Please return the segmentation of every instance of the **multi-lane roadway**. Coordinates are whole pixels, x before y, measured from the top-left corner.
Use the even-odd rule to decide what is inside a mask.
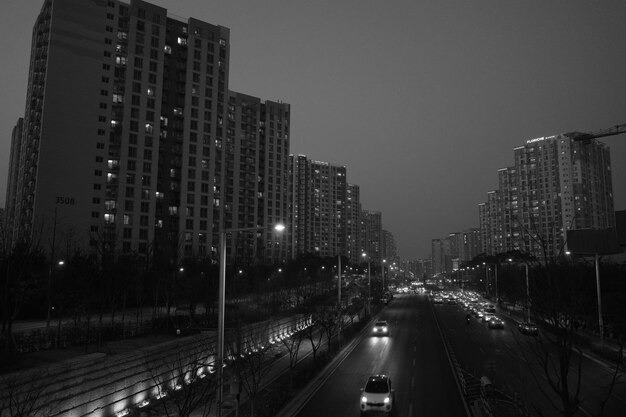
[[[395,416],[468,416],[468,410],[450,361],[442,336],[449,342],[448,347],[462,368],[478,377],[487,375],[496,387],[516,396],[526,404],[531,415],[556,416],[561,414],[552,406],[559,401],[549,388],[532,349],[537,346],[534,337],[519,334],[514,320],[499,314],[505,321],[505,329],[490,329],[478,319],[473,319],[469,325],[465,321],[466,310],[460,305],[434,304],[424,295],[399,295],[377,317],[390,323],[389,337],[378,337],[368,334],[359,341],[355,348],[321,386],[299,412],[298,417],[328,416],[358,416],[360,392],[370,374],[384,373],[390,376],[395,390]],[[626,387],[621,372],[611,393],[607,396],[612,369],[607,363],[586,355],[581,357],[582,374],[580,416],[598,415],[602,400],[607,397],[603,416],[622,416],[626,406]],[[575,355],[574,362],[579,358]]]
[[[368,335],[361,340],[351,353],[313,396],[299,413],[299,417],[336,416],[360,416],[359,402],[361,391],[369,375],[382,373],[390,376],[395,394],[395,415],[411,417],[416,416],[467,416],[466,409],[449,361],[431,305],[425,296],[411,295],[398,296],[380,313],[379,318],[388,321],[391,334],[387,337],[376,337]]]

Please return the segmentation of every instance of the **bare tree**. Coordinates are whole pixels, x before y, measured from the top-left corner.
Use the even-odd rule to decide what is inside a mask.
[[[315,362],[317,358],[317,352],[319,349],[323,340],[324,332],[322,332],[319,323],[313,318],[312,324],[304,330],[305,336],[310,341],[313,357],[313,361]]]
[[[579,324],[582,317],[591,316],[594,311],[594,282],[590,278],[587,270],[558,262],[563,252],[564,242],[556,254],[548,253],[548,239],[536,230],[523,229],[527,236],[541,248],[542,259],[533,261],[529,255],[523,261],[530,272],[528,287],[533,300],[528,300],[534,319],[546,329],[539,337],[523,340],[520,350],[529,362],[538,365],[528,367],[536,384],[540,387],[548,403],[563,416],[570,417],[580,412],[581,403],[592,394],[584,390],[583,359],[583,350],[580,343]],[[604,391],[596,415],[601,416],[617,380],[622,359],[621,353],[612,375],[601,387],[598,380],[595,388]],[[535,409],[541,416],[541,409]]]
[[[262,335],[267,333],[261,328],[255,333],[262,336],[258,338],[248,332],[245,336],[240,326],[234,335],[227,339],[226,351],[228,355],[229,360],[227,361],[234,378],[231,383],[236,384],[236,391],[239,392],[242,388],[247,395],[250,407],[250,415],[255,415],[255,402],[260,392],[265,377],[270,371],[275,359],[275,347],[271,344],[264,344]]]
[[[149,415],[185,417],[195,416],[208,417],[215,401],[217,384],[216,373],[209,372],[206,353],[197,348],[190,348],[181,342],[172,355],[168,355],[162,359],[160,366],[154,366],[154,363],[147,362],[147,366],[152,374],[152,379],[159,390],[159,393],[162,397],[156,405],[151,410]]]
[[[0,335],[0,345],[4,353],[1,360],[9,360],[14,348],[12,329],[13,322],[28,303],[33,304],[36,295],[41,293],[41,289],[44,284],[45,268],[45,256],[39,245],[27,240],[23,240],[10,247],[0,258],[0,275],[2,279],[2,297],[0,301],[2,305],[2,331]]]
[[[319,328],[321,333],[326,336],[327,346],[327,350],[330,355],[331,349],[332,339],[338,326],[337,310],[336,306],[324,305],[326,306],[319,306],[316,313],[313,316],[313,322],[317,324]]]
[[[45,378],[47,372],[43,372],[38,368],[36,378],[31,375],[18,377],[14,374],[5,376],[0,376],[0,416],[7,417],[44,417],[50,414],[49,400],[45,399],[49,385],[49,379]]]
[[[289,337],[283,337],[281,340],[282,345],[286,348],[289,356],[289,360],[290,380],[289,386],[293,387],[293,379],[295,371],[295,368],[298,362],[298,358],[301,344],[305,336],[304,330],[298,330]]]

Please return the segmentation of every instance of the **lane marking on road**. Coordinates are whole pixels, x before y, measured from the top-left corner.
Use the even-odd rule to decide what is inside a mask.
[[[626,404],[626,401],[621,397],[616,394],[611,394],[611,398],[612,397],[621,402]]]
[[[457,371],[452,361],[451,355],[446,342],[443,332],[439,323],[435,309],[432,304],[429,304],[431,313],[433,317],[435,325],[438,331],[440,338],[440,340],[443,345],[446,356],[448,360],[448,364],[457,388],[457,391],[461,399],[467,417],[471,417],[472,415],[467,401],[462,390],[457,373]]]
[[[413,359],[412,364],[412,366],[415,366],[416,365],[416,361],[417,360]]]
[[[409,405],[409,411],[408,415],[411,416],[413,415],[413,406],[411,402]]]
[[[411,388],[413,388],[415,384],[415,377],[413,376],[411,380]]]

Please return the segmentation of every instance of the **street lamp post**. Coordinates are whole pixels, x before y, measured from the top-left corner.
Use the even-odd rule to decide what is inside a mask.
[[[223,393],[223,379],[224,357],[224,345],[225,301],[226,267],[226,234],[231,232],[252,231],[262,230],[264,227],[251,227],[247,228],[242,228],[222,229],[219,233],[220,255],[219,281],[218,292],[218,342],[217,351],[218,383],[217,416],[222,417]],[[281,224],[277,224],[273,229],[281,233],[286,227]]]
[[[526,289],[526,302],[527,318],[527,322],[530,322],[530,303],[529,282],[529,268],[527,263],[525,261],[524,266],[525,264],[525,269]]]
[[[527,262],[524,262],[525,272],[526,297],[525,307],[526,311],[526,321],[530,323],[530,309],[531,301],[530,303],[529,281],[529,267]],[[512,257],[508,259],[509,262],[513,262],[513,261]]]
[[[338,306],[337,310],[338,318],[338,342],[341,346],[341,328],[343,323],[341,309],[342,305],[341,304],[341,292],[342,288],[341,279],[341,255],[338,255],[338,260],[337,258],[338,264],[337,268],[338,270]]]
[[[383,294],[385,291],[385,276],[384,265],[386,262],[386,260],[384,258],[381,263],[381,272],[382,282],[382,286]]]
[[[368,268],[368,289],[367,310],[367,314],[370,315],[371,311],[370,305],[371,299],[371,275],[370,260],[369,256],[365,253],[362,253],[362,257],[363,257],[367,258]]]
[[[494,277],[495,285],[495,294],[496,304],[500,305],[499,304],[499,300],[498,283],[498,263],[494,264],[494,269],[495,273]]]
[[[494,274],[495,291],[495,295],[496,303],[500,302],[499,301],[498,280],[498,264],[494,262],[494,268],[495,276]],[[482,264],[485,265],[486,275],[486,279],[488,283],[489,280],[489,268],[491,264],[483,262]]]

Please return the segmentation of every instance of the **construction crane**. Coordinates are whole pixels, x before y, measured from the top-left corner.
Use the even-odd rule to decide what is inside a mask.
[[[573,132],[563,134],[575,141],[581,141],[585,144],[590,144],[591,140],[603,137],[618,135],[626,132],[626,124],[622,124],[620,125],[616,125],[610,128],[602,130],[595,132]]]

